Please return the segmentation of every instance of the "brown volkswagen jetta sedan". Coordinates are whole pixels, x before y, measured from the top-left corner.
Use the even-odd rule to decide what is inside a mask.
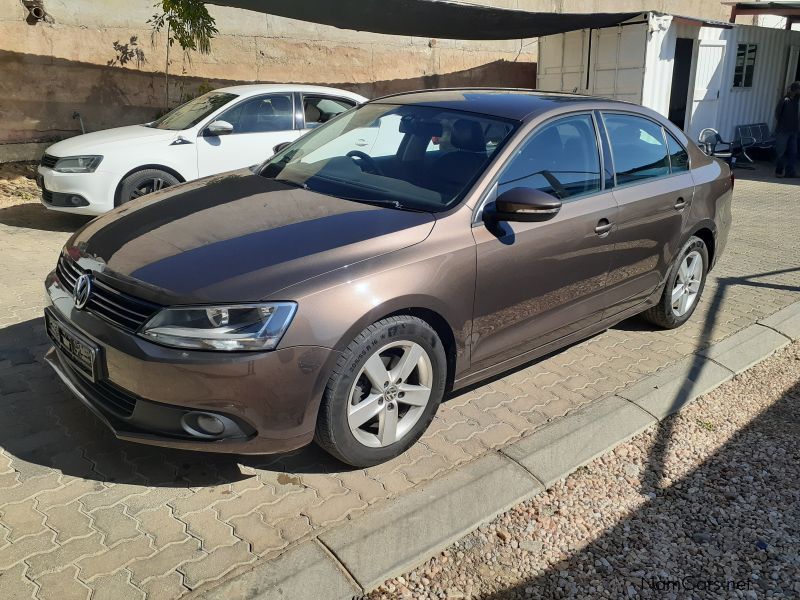
[[[298,448],[314,440],[347,464],[365,466],[388,460],[410,447],[428,427],[444,394],[524,363],[640,313],[660,327],[673,328],[688,320],[698,303],[707,273],[723,251],[730,226],[733,179],[727,165],[705,155],[678,129],[651,110],[622,102],[521,90],[455,89],[402,94],[375,100],[340,115],[277,153],[262,165],[177,186],[125,204],[81,228],[68,242],[47,280],[46,327],[55,345],[46,357],[66,385],[122,439],[185,449],[240,453],[272,453]]]

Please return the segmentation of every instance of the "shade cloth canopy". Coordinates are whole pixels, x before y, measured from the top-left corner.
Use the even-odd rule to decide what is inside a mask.
[[[531,38],[587,28],[598,28],[616,25],[642,14],[641,12],[627,13],[573,13],[531,12],[490,7],[445,0],[214,0],[207,3],[245,9],[310,22],[333,26],[338,28],[389,34],[447,39],[476,40],[493,40]]]

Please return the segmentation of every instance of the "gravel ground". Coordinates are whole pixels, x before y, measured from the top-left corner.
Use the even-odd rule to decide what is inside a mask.
[[[371,600],[395,598],[673,598],[800,598],[800,342],[795,343],[706,395],[655,429],[645,432],[581,469],[542,495],[516,507],[462,539],[414,571],[388,581],[368,596]]]

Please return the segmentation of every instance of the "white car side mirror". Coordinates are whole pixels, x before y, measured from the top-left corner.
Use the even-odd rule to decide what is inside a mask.
[[[226,121],[220,120],[216,120],[209,124],[205,129],[206,135],[214,136],[218,136],[225,135],[232,133],[234,128],[232,124]]]

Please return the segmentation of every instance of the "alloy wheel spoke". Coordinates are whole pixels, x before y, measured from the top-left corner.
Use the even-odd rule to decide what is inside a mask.
[[[388,407],[380,413],[379,420],[379,425],[378,438],[382,446],[388,445],[396,441],[398,422],[398,413],[397,408],[390,409]]]
[[[364,366],[364,373],[367,377],[374,388],[382,391],[386,383],[390,381],[390,376],[379,354],[375,353],[367,361]]]
[[[693,280],[688,284],[688,289],[690,293],[695,294],[699,292],[700,285],[700,281],[698,280]]]
[[[686,313],[689,307],[691,298],[690,294],[687,291],[682,297],[679,302],[679,307],[678,311],[681,316]]]
[[[381,402],[382,394],[371,394],[356,405],[351,407],[348,416],[348,421],[351,427],[359,427],[378,415],[385,405]]]
[[[417,365],[424,352],[423,348],[417,344],[412,344],[410,347],[406,348],[400,360],[391,373],[391,381],[399,380],[406,381]]]
[[[681,284],[677,284],[674,288],[671,297],[673,307],[678,303],[684,294],[685,286]]]
[[[398,389],[402,395],[398,400],[401,403],[413,406],[426,406],[431,394],[430,388],[420,385],[400,384]]]
[[[684,260],[681,265],[679,269],[678,276],[678,280],[682,283],[686,283],[689,277],[688,262],[687,260]]]

